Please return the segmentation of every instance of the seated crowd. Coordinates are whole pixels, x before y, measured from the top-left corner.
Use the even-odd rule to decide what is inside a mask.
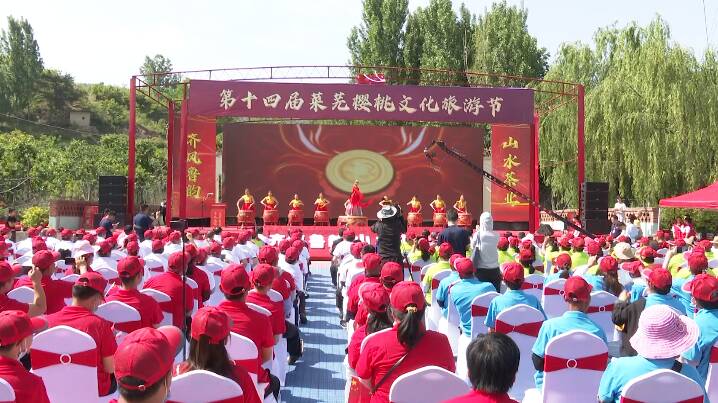
[[[165,402],[173,378],[195,371],[207,371],[235,382],[241,389],[241,395],[227,401],[238,402],[278,401],[287,368],[301,358],[303,349],[299,325],[306,322],[305,300],[306,280],[310,265],[308,249],[300,230],[294,230],[276,246],[265,245],[248,230],[231,233],[218,229],[204,234],[193,228],[182,233],[161,226],[136,235],[131,227],[108,233],[102,226],[92,231],[57,230],[50,228],[28,228],[26,239],[14,242],[9,239],[11,228],[0,226],[0,376],[14,391],[16,403],[57,401],[66,391],[52,389],[58,379],[45,379],[59,372],[42,372],[44,368],[78,362],[96,369],[96,382],[90,382],[100,401],[141,402]],[[63,326],[92,338],[95,348],[88,353],[62,352],[61,342],[50,351],[32,347],[33,335]],[[236,338],[242,342],[240,351],[229,341]],[[112,310],[121,307],[122,315]]]

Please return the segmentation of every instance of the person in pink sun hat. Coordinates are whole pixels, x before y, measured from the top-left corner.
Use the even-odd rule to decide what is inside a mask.
[[[704,381],[693,366],[681,363],[677,358],[692,347],[699,338],[700,331],[697,324],[691,319],[678,313],[670,307],[664,304],[657,304],[646,308],[641,315],[637,331],[630,339],[630,343],[637,353],[637,356],[617,358],[611,361],[601,379],[598,394],[598,401],[602,403],[618,403],[623,389],[628,382],[637,377],[658,369],[670,369],[683,375],[695,381],[703,389],[705,402],[709,401],[705,392]]]

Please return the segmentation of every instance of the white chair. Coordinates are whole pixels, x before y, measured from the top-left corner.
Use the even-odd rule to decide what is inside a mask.
[[[463,395],[469,392],[470,388],[465,381],[453,373],[436,366],[428,366],[400,375],[391,386],[389,394],[389,400],[393,403],[432,403],[439,402]]]
[[[288,368],[288,364],[287,339],[281,336],[274,349],[274,358],[271,372],[276,376],[277,376],[280,381],[281,386],[285,386],[286,375]],[[283,303],[283,297],[278,291],[270,289],[267,294],[272,302],[278,303]]]
[[[170,388],[170,394],[172,402],[181,403],[200,403],[216,401],[229,401],[239,398],[243,395],[243,390],[235,381],[221,376],[209,371],[201,370],[194,370],[173,378]]]
[[[88,334],[67,326],[58,326],[39,333],[34,337],[31,349],[31,357],[33,372],[37,375],[42,377],[49,397],[52,396],[53,403],[93,402],[98,400],[97,367],[96,368],[97,358],[96,343]],[[57,361],[48,366],[47,363],[59,356]],[[78,383],[78,379],[83,381]]]
[[[712,259],[708,261],[708,267],[711,268],[718,268],[718,259]]]
[[[607,337],[608,341],[614,341],[615,339],[614,334],[615,326],[612,321],[612,313],[614,306],[618,299],[616,296],[605,291],[598,291],[591,294],[591,301],[587,313],[589,318],[602,328]]]
[[[105,280],[110,281],[115,280],[120,277],[119,276],[117,271],[109,268],[100,268],[94,271],[102,275]]]
[[[471,311],[471,335],[466,335],[462,331],[458,341],[457,352],[456,374],[464,379],[468,379],[468,371],[466,353],[469,343],[480,334],[486,334],[488,330],[484,322],[487,315],[489,305],[494,298],[501,294],[492,291],[479,295],[472,300]]]
[[[247,307],[268,317],[270,317],[271,316],[271,312],[265,308],[253,303],[246,303]],[[267,385],[266,383],[260,383],[259,385],[259,389],[264,391]],[[267,365],[266,361],[263,365],[263,366]],[[268,363],[271,367],[272,363],[272,362]]]
[[[544,372],[543,391],[534,388],[526,391],[523,403],[532,403],[536,402],[557,403],[590,402],[595,401],[600,381],[608,361],[607,345],[599,337],[580,330],[574,330],[553,338],[547,343],[544,358]]]
[[[419,282],[422,282],[426,273],[428,270],[434,263],[432,263],[422,267],[420,271],[420,277]]]
[[[197,312],[198,308],[198,298],[202,297],[198,295],[195,295],[196,291],[199,287],[196,281],[189,277],[185,277],[186,283],[192,290],[192,294],[195,296],[194,301],[192,313],[192,316]]]
[[[7,297],[23,303],[30,304],[34,303],[34,289],[28,286],[22,286],[12,290],[7,293]]]
[[[169,306],[171,302],[171,298],[166,293],[156,290],[147,288],[140,291],[142,293],[151,297],[158,302],[163,313],[163,319],[160,325],[162,326],[169,325],[173,325],[173,314],[171,306]]]
[[[313,234],[309,236],[309,248],[312,249],[323,249],[325,246],[325,242],[324,238],[325,237],[320,234]]]
[[[564,289],[565,279],[557,279],[544,285],[542,296],[542,305],[548,319],[560,316],[567,310],[567,305],[564,299]]]
[[[447,299],[445,303],[447,304],[447,315],[445,319],[442,315],[439,324],[439,331],[447,336],[449,340],[453,355],[456,356],[458,351],[458,341],[462,331],[461,332],[460,314],[457,308],[451,298],[451,287],[450,285],[447,295]]]
[[[260,391],[258,381],[258,371],[260,370],[258,362],[259,352],[255,344],[251,339],[233,332],[231,332],[229,342],[226,347],[230,359],[234,361],[235,364],[240,366],[247,370],[254,383],[258,395],[261,401],[264,395],[264,390]]]
[[[496,318],[495,329],[497,332],[506,334],[513,339],[518,346],[521,353],[520,365],[515,382],[509,393],[514,398],[521,398],[526,390],[535,386],[534,375],[535,371],[531,357],[532,353],[532,349],[537,337],[542,322],[545,320],[543,314],[538,310],[532,307],[525,305],[515,305],[499,313]]]
[[[579,276],[583,276],[587,271],[589,267],[587,264],[583,264],[585,265],[580,265],[574,268],[573,269],[573,274],[574,276],[578,275]]]
[[[545,277],[543,275],[534,273],[525,277],[524,282],[522,286],[522,290],[527,294],[536,297],[538,301],[541,301],[542,297],[544,282]]]
[[[703,402],[703,392],[700,386],[693,380],[683,375],[669,369],[659,369],[635,378],[626,384],[621,393],[621,401],[630,399],[631,402],[642,403],[663,403],[686,402]]]
[[[4,379],[0,378],[0,403],[15,403],[16,396],[15,395],[14,390],[10,384]]]
[[[436,301],[436,293],[438,288],[441,281],[442,280],[451,274],[451,270],[447,269],[436,273],[432,279],[431,288],[431,305],[428,309],[426,313],[426,326],[428,330],[437,330],[440,318],[442,317],[441,310]]]
[[[197,266],[198,269],[202,270],[206,275],[207,276],[210,288],[210,292],[214,292],[216,288],[217,284],[217,280],[215,279],[214,272],[209,269],[208,267],[204,266]]]
[[[718,402],[718,342],[716,342],[711,349],[710,357],[706,382],[706,389],[709,399],[709,400]]]
[[[99,305],[95,313],[98,316],[114,324],[120,324],[132,322],[137,322],[141,320],[141,317],[139,311],[133,307],[120,301],[110,301]],[[118,345],[123,340],[127,333],[121,331],[115,330],[116,334],[115,333]]]
[[[71,274],[69,275],[64,276],[60,279],[63,281],[73,283],[73,284],[79,279],[80,275],[78,274]]]

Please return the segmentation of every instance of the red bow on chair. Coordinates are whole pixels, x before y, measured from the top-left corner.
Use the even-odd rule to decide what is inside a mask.
[[[587,313],[608,312],[612,312],[614,308],[614,304],[608,304],[610,305],[600,306],[589,306],[587,310]]]
[[[552,288],[544,288],[543,290],[543,294],[546,295],[563,295],[565,291],[561,290]]]
[[[440,283],[439,280],[433,278],[432,281],[431,286],[432,290],[434,290],[438,288]]]
[[[164,272],[164,270],[163,266],[158,266],[160,267],[151,267],[147,269],[151,272],[160,272],[158,273]]]
[[[543,288],[543,284],[541,283],[531,283],[525,282],[521,285],[521,289],[523,290],[530,289],[537,289],[542,290]]]
[[[604,371],[606,368],[608,360],[608,353],[602,353],[602,354],[574,359],[569,359],[549,356],[545,356],[544,361],[544,372],[558,371],[564,369],[570,368],[593,370],[600,371]]]
[[[704,400],[703,396],[699,396],[697,397],[688,399],[676,402],[674,403],[702,403]],[[621,396],[620,401],[620,403],[651,403],[649,402],[645,402]]]
[[[249,373],[257,375],[259,366],[257,357],[253,359],[245,359],[233,360],[235,366],[238,366],[243,368],[249,372]]]
[[[514,326],[504,322],[500,320],[496,320],[495,324],[495,328],[496,332],[506,334],[514,332],[534,337],[537,337],[540,329],[543,322],[535,322],[525,323],[518,325]]]
[[[95,349],[85,351],[71,354],[58,354],[41,350],[31,349],[31,360],[32,368],[35,370],[59,364],[70,364],[81,365],[91,367],[96,367],[97,363],[97,353]]]
[[[709,359],[709,363],[718,363],[718,348],[712,346]]]
[[[483,316],[487,316],[488,312],[488,307],[479,306],[475,305],[471,305],[471,315],[472,317]]]

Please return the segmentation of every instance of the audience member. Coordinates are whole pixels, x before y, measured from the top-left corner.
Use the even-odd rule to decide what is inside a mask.
[[[148,288],[163,292],[169,296],[171,300],[163,310],[172,313],[172,317],[173,325],[183,330],[186,325],[186,318],[189,318],[194,307],[194,296],[192,288],[183,281],[187,266],[190,260],[189,254],[181,251],[170,254],[168,265],[168,271],[152,277],[145,282],[144,288]]]
[[[690,349],[683,353],[682,357],[691,365],[695,366],[699,374],[704,380],[708,380],[708,366],[711,356],[712,349],[714,344],[718,338],[718,281],[715,277],[705,274],[699,274],[687,285],[690,290],[694,302],[697,309],[694,319],[700,331],[697,342]]]
[[[0,314],[0,378],[9,383],[15,394],[15,403],[50,403],[43,379],[39,376],[31,373],[18,361],[21,355],[29,352],[34,334],[46,328],[47,324],[42,318],[31,318],[24,312],[16,310],[3,310]]]
[[[129,256],[119,261],[117,265],[120,285],[112,287],[107,294],[106,301],[120,301],[136,309],[140,315],[140,320],[133,322],[115,324],[115,329],[127,333],[146,327],[158,327],[163,318],[163,314],[158,302],[151,297],[139,292],[138,288],[143,278],[144,268],[139,258],[135,256]]]
[[[477,270],[476,275],[479,280],[492,283],[495,289],[499,290],[501,282],[501,273],[499,268],[499,264],[497,248],[499,237],[493,230],[493,219],[490,213],[484,212],[480,215],[479,224],[472,246],[472,253],[471,258],[473,263]],[[518,253],[515,249],[514,253]]]
[[[485,293],[498,291],[494,287],[492,283],[482,281],[476,278],[476,271],[471,260],[467,258],[460,258],[455,262],[456,270],[459,276],[459,280],[451,286],[449,297],[452,303],[456,308],[459,314],[462,333],[469,336],[471,335],[472,309],[472,303],[474,298]]]
[[[495,326],[495,320],[499,313],[515,305],[526,305],[538,309],[546,316],[539,301],[535,296],[525,293],[522,289],[525,273],[521,264],[514,262],[510,262],[505,265],[503,272],[503,281],[506,285],[507,289],[505,293],[493,299],[489,306],[486,318],[484,323],[488,327],[490,332],[494,330]]]
[[[42,284],[43,275],[41,270],[35,266],[28,271],[28,277],[32,283],[34,292],[33,302],[30,304],[17,301],[8,297],[7,293],[12,290],[15,282],[15,277],[20,273],[15,269],[6,261],[0,261],[0,312],[4,311],[15,310],[26,313],[31,317],[39,316],[45,313],[47,306],[46,296]]]
[[[453,249],[449,243],[444,242],[439,245],[437,262],[430,266],[427,270],[422,281],[422,288],[425,294],[426,303],[431,304],[432,298],[432,289],[433,279],[436,274],[442,271],[451,270],[450,258],[453,254]]]
[[[59,254],[46,250],[36,252],[32,259],[32,263],[35,268],[41,271],[42,277],[40,284],[46,295],[46,314],[51,314],[60,311],[65,305],[65,298],[72,298],[72,291],[73,287],[72,283],[60,280],[55,280],[51,277],[55,272],[55,261],[59,258]],[[30,277],[21,278],[15,283],[14,288],[28,286],[34,289],[36,281]]]
[[[371,334],[384,329],[390,328],[394,325],[389,317],[388,307],[390,303],[389,296],[389,291],[381,285],[372,283],[367,285],[362,293],[363,301],[362,307],[365,307],[367,314],[366,323],[357,327],[352,336],[347,349],[349,368],[355,368],[359,358],[361,344],[365,337]]]
[[[446,217],[448,226],[442,230],[437,239],[439,243],[447,242],[451,245],[454,252],[465,256],[466,251],[467,251],[471,241],[471,232],[461,227],[457,226],[458,212],[454,209],[449,208],[446,213]]]

